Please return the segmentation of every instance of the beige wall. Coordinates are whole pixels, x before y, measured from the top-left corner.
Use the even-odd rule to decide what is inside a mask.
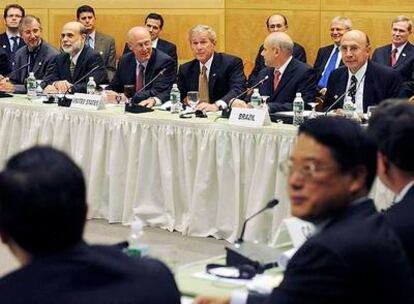
[[[293,39],[304,46],[308,55],[308,62],[313,63],[319,46],[331,43],[328,30],[330,21],[335,15],[344,15],[351,18],[355,28],[365,31],[370,37],[374,48],[385,43],[389,43],[390,37],[390,21],[397,15],[404,14],[412,17],[414,13],[414,5],[408,5],[412,1],[400,0],[393,1],[387,0],[156,0],[144,0],[136,1],[126,0],[66,1],[53,1],[49,0],[37,1],[15,1],[26,8],[27,13],[38,15],[42,21],[44,29],[44,37],[54,45],[58,46],[60,29],[64,23],[75,18],[75,12],[77,7],[83,4],[89,4],[95,8],[97,17],[97,26],[99,30],[115,37],[117,46],[117,54],[121,54],[125,41],[125,36],[128,29],[134,25],[142,24],[146,15],[150,12],[157,12],[163,15],[165,19],[163,37],[177,44],[180,62],[184,62],[192,58],[187,39],[187,31],[194,25],[201,23],[209,24],[218,32],[218,50],[235,54],[241,57],[247,63],[246,68],[253,62],[259,46],[267,34],[265,23],[266,18],[275,12],[280,12],[286,15],[289,21],[289,33]],[[13,1],[0,0],[0,4],[2,8]]]

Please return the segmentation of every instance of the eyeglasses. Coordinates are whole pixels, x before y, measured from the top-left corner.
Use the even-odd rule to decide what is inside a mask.
[[[317,174],[321,172],[332,171],[336,170],[334,166],[324,165],[320,165],[313,162],[309,162],[302,165],[300,165],[294,164],[291,160],[287,160],[282,162],[279,166],[281,171],[284,175],[289,176],[295,171],[299,173],[302,177],[309,180],[314,179],[317,175]]]
[[[11,15],[6,15],[7,18],[14,18],[12,17],[18,18],[22,18],[22,15],[16,14],[9,14]]]

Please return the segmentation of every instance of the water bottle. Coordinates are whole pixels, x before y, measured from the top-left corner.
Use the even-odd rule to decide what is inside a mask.
[[[180,97],[180,92],[178,88],[177,84],[173,84],[173,86],[170,93],[171,109],[170,108],[171,113],[179,113],[180,111],[181,106]]]
[[[27,86],[27,96],[30,98],[34,98],[36,97],[36,93],[37,85],[36,79],[34,75],[34,72],[30,72],[26,82]]]
[[[139,257],[144,256],[148,254],[149,248],[148,244],[143,243],[142,241],[143,233],[143,228],[144,224],[141,219],[136,218],[131,224],[130,229],[130,234],[128,240],[129,245],[126,251],[126,253],[130,256]]]
[[[262,100],[261,96],[259,92],[259,89],[255,88],[253,91],[253,95],[252,93],[250,100],[250,104],[254,107],[253,108],[259,109],[257,108],[261,108]]]
[[[304,102],[303,100],[300,92],[298,92],[293,102],[293,125],[296,126],[303,124],[304,120],[304,113],[303,115],[304,109]]]
[[[87,94],[95,94],[96,90],[96,82],[94,81],[94,77],[89,77],[89,80],[87,84]]]
[[[355,109],[354,103],[353,103],[351,98],[350,96],[346,96],[343,104],[343,108],[344,114],[347,119],[354,119]]]

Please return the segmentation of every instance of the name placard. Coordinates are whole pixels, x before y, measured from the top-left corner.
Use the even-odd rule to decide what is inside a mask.
[[[269,114],[267,109],[261,109],[239,108],[232,108],[231,114],[229,119],[229,123],[235,125],[250,127],[260,127],[271,124]]]
[[[101,95],[96,95],[79,93],[75,93],[73,96],[71,103],[71,107],[76,108],[85,109],[96,110],[100,110],[105,108]]]

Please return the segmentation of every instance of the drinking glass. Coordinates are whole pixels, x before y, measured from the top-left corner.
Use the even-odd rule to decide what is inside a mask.
[[[198,105],[199,99],[199,92],[197,91],[189,91],[187,94],[187,100],[190,106],[193,110],[195,110],[197,103]]]
[[[128,101],[128,103],[130,103],[133,96],[134,96],[135,92],[135,85],[133,84],[126,84],[128,85],[124,85],[124,93]]]
[[[316,102],[309,102],[308,105],[312,107],[312,110],[308,117],[309,119],[313,119],[318,117],[316,110],[316,106],[319,104]]]
[[[368,106],[367,111],[367,119],[369,120],[371,117],[375,112],[377,108],[377,106]]]

